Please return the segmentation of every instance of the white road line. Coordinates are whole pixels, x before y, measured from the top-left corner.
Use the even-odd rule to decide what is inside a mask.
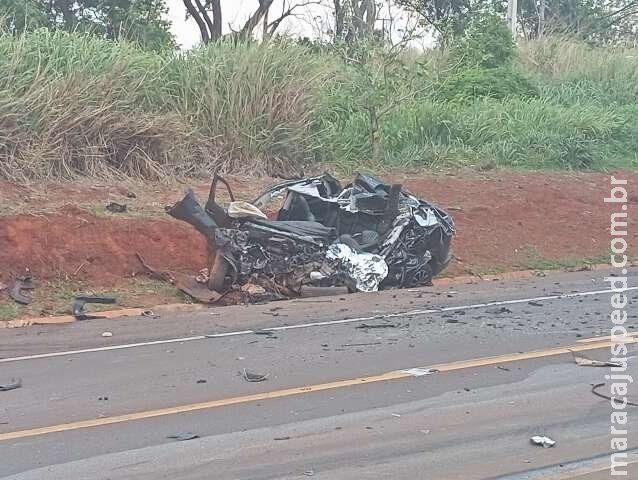
[[[597,291],[578,292],[566,294],[534,297],[512,300],[497,301],[458,306],[446,307],[435,309],[414,310],[405,312],[374,315],[370,316],[328,321],[306,323],[302,324],[263,328],[257,331],[281,331],[322,326],[336,325],[409,316],[429,314],[453,311],[461,311],[503,305],[511,305],[536,301],[557,300],[614,293],[614,290],[595,290]],[[256,330],[244,330],[224,333],[209,334],[178,338],[92,348],[39,354],[8,358],[0,358],[0,363],[6,363],[27,360],[65,356],[88,353],[118,350],[132,348],[191,341],[254,334]],[[628,288],[623,291],[638,290],[638,286]]]

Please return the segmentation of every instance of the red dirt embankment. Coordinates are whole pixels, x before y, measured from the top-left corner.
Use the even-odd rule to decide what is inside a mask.
[[[457,260],[448,269],[451,274],[482,272],[493,269],[514,269],[528,267],[538,260],[554,261],[598,256],[608,249],[610,238],[609,224],[612,207],[602,201],[609,192],[609,175],[594,173],[523,173],[497,172],[485,177],[473,175],[451,176],[422,176],[395,174],[385,177],[402,183],[413,193],[438,204],[453,215],[459,231],[452,249]],[[29,269],[36,278],[45,280],[64,279],[79,281],[94,286],[109,286],[141,270],[134,252],[139,251],[150,264],[162,269],[195,272],[205,265],[205,243],[199,234],[187,225],[169,218],[131,217],[107,214],[95,215],[79,207],[105,201],[108,195],[95,195],[88,188],[76,187],[57,190],[52,188],[45,198],[23,210],[36,213],[0,216],[0,282]],[[176,187],[151,197],[155,201],[145,203],[143,191],[135,200],[127,200],[132,209],[148,215],[162,215],[158,199],[167,203],[181,198],[182,188]],[[629,205],[629,249],[638,244],[638,232],[631,218],[638,218],[638,194],[631,194],[638,182],[638,173],[616,175],[628,179]],[[251,199],[258,184],[269,183],[265,181],[239,188],[234,194],[241,199]],[[205,184],[196,185],[199,192],[205,191]],[[60,207],[63,203],[76,205]]]

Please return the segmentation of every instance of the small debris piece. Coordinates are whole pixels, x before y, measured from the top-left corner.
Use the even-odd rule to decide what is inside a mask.
[[[207,383],[207,380],[203,379],[200,379],[195,382],[198,384],[203,384]]]
[[[208,268],[202,268],[198,273],[195,278],[196,282],[202,284],[207,284],[209,279],[209,272]]]
[[[274,334],[274,332],[270,330],[255,330],[253,333],[257,335],[263,335],[270,336]]]
[[[291,437],[289,436],[283,436],[279,437],[275,437],[274,440],[277,441],[281,441],[290,440]]]
[[[542,303],[534,301],[529,301],[528,304],[529,305],[537,307],[542,307],[543,305]]]
[[[3,391],[8,391],[20,388],[22,387],[21,379],[19,378],[12,378],[10,382],[6,384],[0,384],[0,392]]]
[[[250,295],[262,295],[266,293],[266,291],[262,286],[254,284],[248,283],[241,287],[241,291],[242,291],[249,294]]]
[[[620,363],[616,362],[606,361],[593,360],[583,356],[577,356],[572,352],[573,357],[576,364],[580,366],[603,367],[623,367]]]
[[[33,290],[35,287],[30,276],[22,276],[15,278],[11,287],[9,291],[9,296],[16,302],[20,304],[25,305],[30,304],[31,298],[24,293],[23,290]]]
[[[486,310],[486,313],[498,315],[501,314],[509,314],[513,313],[509,308],[502,306],[503,307],[494,308]]]
[[[123,213],[127,212],[127,205],[125,204],[121,204],[114,202],[110,202],[110,203],[106,205],[106,210],[112,213]]]
[[[178,441],[185,441],[199,438],[199,436],[200,435],[189,432],[183,432],[185,433],[180,433],[172,435],[167,436],[166,438],[170,439],[174,439]]]
[[[268,377],[270,375],[266,374],[262,375],[263,374],[258,374],[249,372],[244,368],[242,371],[242,375],[245,380],[249,382],[260,382],[265,381]]]
[[[98,396],[98,401],[108,401],[108,397],[106,396],[100,396],[99,398]]]
[[[76,297],[73,306],[72,310],[74,317],[78,320],[82,320],[104,318],[98,315],[93,315],[84,313],[83,310],[86,303],[112,304],[116,303],[116,299],[113,297],[89,296],[81,295]]]
[[[412,369],[401,370],[401,372],[417,377],[439,373],[439,370],[431,368],[410,368]]]
[[[390,414],[394,417],[400,418],[401,416],[402,415],[395,413]]]
[[[363,323],[355,327],[357,329],[371,329],[390,328],[395,328],[399,327],[399,324],[390,323],[378,324],[369,324]]]
[[[497,369],[505,371],[511,371],[511,369],[504,366],[501,366],[500,365],[496,366]]]
[[[141,316],[150,317],[159,317],[159,315],[155,315],[155,313],[151,310],[144,310],[141,314]]]
[[[112,332],[106,331],[101,334],[102,337],[111,337],[113,336]]]
[[[126,195],[127,197],[128,198],[133,199],[137,198],[136,194],[134,192],[130,191],[129,192],[128,191]]]
[[[530,440],[533,445],[537,446],[541,446],[544,448],[550,448],[554,446],[557,442],[546,436],[533,436]]]
[[[308,470],[304,472],[303,475],[308,476],[314,476],[314,471],[312,470]]]
[[[213,290],[209,290],[207,286],[202,284],[198,283],[194,277],[180,274],[175,276],[174,283],[179,290],[188,295],[195,301],[206,304],[213,304],[222,298],[221,294]]]
[[[382,343],[380,342],[372,342],[368,343],[350,343],[340,345],[343,347],[364,346],[368,346],[379,345]]]

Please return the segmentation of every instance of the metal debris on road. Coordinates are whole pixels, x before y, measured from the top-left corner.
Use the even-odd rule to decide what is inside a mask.
[[[373,329],[392,328],[397,328],[401,325],[393,323],[371,324],[370,324],[363,323],[358,325],[354,328],[359,329]]]
[[[128,208],[126,204],[121,204],[114,202],[110,202],[110,203],[106,205],[106,210],[112,213],[126,213]]]
[[[84,307],[87,303],[108,304],[115,304],[117,300],[113,297],[105,296],[93,296],[81,295],[76,297],[72,309],[73,316],[78,320],[96,319],[103,318],[103,316],[91,314],[88,314],[83,311]]]
[[[12,378],[10,382],[5,384],[0,384],[0,392],[3,391],[8,391],[20,388],[22,387],[22,383],[20,378]]]
[[[550,438],[546,436],[533,436],[530,440],[531,443],[536,446],[541,446],[544,448],[550,448],[554,446],[557,442]]]
[[[199,436],[200,435],[189,432],[183,432],[185,433],[180,433],[168,436],[165,438],[172,439],[179,441],[185,441],[199,438]]]
[[[406,369],[400,371],[402,372],[416,377],[429,375],[439,373],[439,370],[432,368],[417,367],[417,368]]]
[[[509,314],[514,313],[509,308],[501,306],[501,307],[489,309],[486,310],[486,313],[491,314],[497,315],[504,314]]]
[[[590,359],[586,357],[577,355],[573,351],[572,354],[575,363],[580,366],[603,367],[622,367],[622,364],[618,362],[606,361],[602,361]]]
[[[439,208],[402,190],[401,185],[391,185],[369,175],[356,174],[352,183],[343,188],[337,180],[328,174],[285,182],[272,187],[250,203],[236,202],[228,183],[218,175],[214,176],[205,206],[200,205],[193,191],[189,189],[183,199],[166,209],[168,214],[191,225],[207,239],[208,261],[206,279],[201,270],[197,280],[207,283],[207,289],[226,294],[230,291],[249,294],[247,299],[240,295],[239,301],[263,301],[319,294],[333,294],[358,291],[373,291],[392,287],[407,288],[430,284],[432,278],[446,267],[451,257],[449,250],[454,228],[452,218]],[[217,185],[220,181],[226,186],[231,198],[231,206],[227,211],[215,201]],[[275,220],[267,219],[262,212],[272,199],[285,198]],[[319,290],[336,287],[341,290]]]
[[[249,372],[244,368],[241,373],[244,379],[249,382],[260,382],[264,381],[268,378],[269,374],[258,374]]]

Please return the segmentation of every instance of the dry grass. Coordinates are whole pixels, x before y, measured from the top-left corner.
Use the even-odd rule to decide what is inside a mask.
[[[328,75],[323,60],[300,47],[262,48],[254,44],[218,45],[183,55],[172,52],[156,54],[86,36],[57,32],[40,31],[20,37],[0,34],[0,178],[18,181],[47,178],[70,178],[80,175],[99,177],[124,176],[147,178],[202,174],[213,170],[279,173],[296,169],[313,158],[317,143],[312,141],[311,130],[317,89]]]

